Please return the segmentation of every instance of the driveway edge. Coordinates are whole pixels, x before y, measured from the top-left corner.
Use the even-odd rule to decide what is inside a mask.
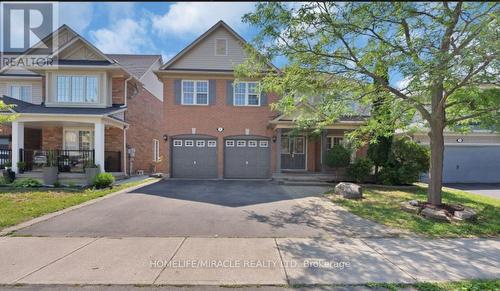
[[[4,229],[0,231],[0,237],[2,237],[11,234],[11,233],[30,226],[40,222],[42,222],[52,218],[66,213],[101,201],[110,198],[119,194],[126,193],[137,189],[146,186],[156,183],[163,179],[155,179],[155,180],[143,183],[123,189],[119,191],[108,194],[104,196],[93,199],[80,204],[75,205],[67,208],[62,209],[58,211],[46,214],[18,224]]]

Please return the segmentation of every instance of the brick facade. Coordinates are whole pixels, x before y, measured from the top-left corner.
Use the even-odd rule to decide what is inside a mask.
[[[250,135],[264,136],[272,138],[274,131],[268,125],[268,121],[276,117],[276,113],[271,111],[269,106],[251,107],[226,105],[227,80],[232,80],[234,77],[226,77],[206,75],[191,75],[189,76],[177,76],[174,78],[163,78],[164,86],[164,113],[165,115],[163,128],[170,137],[183,134],[191,134],[194,127],[196,130],[196,134],[203,134],[217,137],[218,143],[218,176],[223,177],[223,159],[224,155],[223,138],[228,136],[239,135],[245,135],[248,128]],[[215,104],[206,106],[202,105],[198,106],[184,106],[175,103],[174,79],[212,80],[216,80],[216,93]],[[164,164],[166,174],[170,172],[170,156]],[[271,142],[271,156],[275,157],[276,153],[276,143]],[[277,99],[275,95],[270,94],[268,97],[268,104],[275,102]],[[271,170],[275,171],[276,165],[274,157],[272,159]],[[166,145],[166,154],[170,151],[168,142]],[[223,133],[216,130],[220,127],[224,128]]]
[[[57,126],[48,126],[42,128],[42,149],[44,150],[63,149],[63,127]]]
[[[113,78],[112,81],[112,104],[124,104],[124,94],[125,78]]]
[[[160,155],[162,156],[163,162],[158,165],[157,172],[164,172],[166,163],[167,153],[166,144],[163,139],[163,134],[165,134],[163,119],[163,106],[162,102],[147,90],[143,88],[134,97],[127,100],[127,104],[128,108],[125,114],[125,120],[130,125],[127,131],[127,145],[135,150],[135,157],[133,158],[132,169],[133,173],[137,173],[137,170],[142,170],[149,173],[153,167],[153,139],[160,140]],[[130,164],[129,162],[126,167],[129,168]]]

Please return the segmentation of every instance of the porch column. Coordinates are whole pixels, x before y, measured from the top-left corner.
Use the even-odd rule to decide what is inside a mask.
[[[14,121],[12,123],[12,161],[11,159],[12,165],[12,170],[17,173],[18,173],[18,168],[17,164],[22,158],[20,155],[20,149],[24,148],[24,122]]]
[[[278,128],[277,130],[276,128],[276,156],[276,171],[277,173],[281,173],[281,143],[282,129]]]
[[[321,135],[321,172],[325,172],[326,170],[325,163],[327,148],[327,135],[328,131],[325,129],[323,129]]]
[[[99,165],[100,169],[101,172],[105,172],[104,166],[105,160],[105,152],[104,154],[105,148],[105,127],[104,123],[101,121],[99,122],[95,122],[94,125],[94,140],[95,160],[95,164]]]

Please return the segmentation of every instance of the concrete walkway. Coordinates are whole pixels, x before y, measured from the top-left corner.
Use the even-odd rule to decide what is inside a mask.
[[[366,239],[352,238],[333,240],[302,238],[209,238],[183,237],[160,238],[148,237],[104,238],[70,237],[63,238],[51,237],[0,237],[0,284],[95,284],[216,285],[276,285],[299,284],[361,284],[371,282],[388,282],[411,283],[418,281],[444,281],[477,278],[500,278],[500,239],[444,239],[440,240],[377,238]]]

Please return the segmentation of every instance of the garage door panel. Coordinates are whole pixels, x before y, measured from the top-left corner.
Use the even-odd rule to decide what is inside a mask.
[[[500,146],[465,146],[446,146],[445,149],[444,159],[443,180],[446,183],[500,183]]]
[[[196,139],[183,139],[182,146],[173,146],[172,151],[172,176],[175,178],[199,178],[203,179],[210,178],[217,178],[217,147],[207,147],[207,140],[202,140],[206,143],[200,143],[204,146],[197,146]],[[185,140],[189,141],[194,140],[192,146],[186,146]]]
[[[246,141],[245,146],[236,147],[238,139],[234,139],[234,146],[228,146],[225,142],[224,155],[224,174],[225,178],[252,179],[262,179],[269,178],[270,174],[270,151],[269,142],[267,139],[258,138],[254,139],[250,139]],[[260,144],[260,141],[265,141],[265,143]],[[262,146],[265,144],[269,145],[266,147]]]

